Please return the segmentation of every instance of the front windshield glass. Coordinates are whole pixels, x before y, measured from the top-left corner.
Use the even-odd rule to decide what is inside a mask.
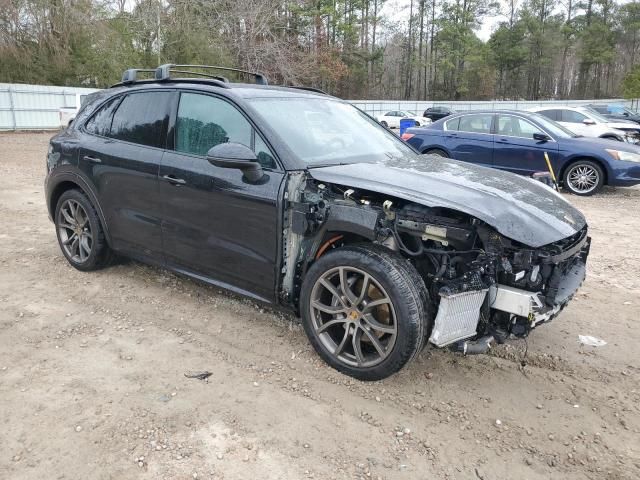
[[[574,138],[578,136],[573,133],[561,125],[545,116],[541,114],[537,113],[531,113],[532,117],[554,138]]]
[[[395,135],[353,106],[333,99],[321,98],[255,98],[247,100],[258,112],[279,134],[293,152],[310,167],[331,164],[371,162],[405,155],[414,151]]]

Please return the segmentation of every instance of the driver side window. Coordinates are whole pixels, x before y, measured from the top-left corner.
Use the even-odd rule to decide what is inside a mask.
[[[266,144],[244,116],[231,104],[219,98],[206,95],[191,93],[181,93],[175,130],[175,151],[205,156],[210,148],[220,144],[230,142],[243,144],[253,150],[262,166],[266,168],[275,168],[276,164],[274,158]]]

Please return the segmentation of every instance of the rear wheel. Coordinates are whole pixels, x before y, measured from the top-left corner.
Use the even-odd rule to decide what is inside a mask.
[[[96,270],[109,263],[112,255],[104,236],[104,232],[95,208],[85,194],[76,189],[64,192],[59,199],[55,211],[55,222],[58,241],[64,255],[72,266],[79,270],[85,271]]]
[[[588,196],[595,194],[601,189],[604,183],[604,174],[601,167],[595,162],[587,160],[579,160],[568,166],[563,176],[563,185],[568,191],[577,195]]]
[[[385,127],[388,128],[388,125],[386,121],[381,121],[380,124]]]
[[[431,149],[424,152],[424,154],[426,154],[438,156],[446,158],[449,158],[449,155],[444,151],[440,149]]]
[[[363,246],[348,246],[331,251],[323,256],[311,266],[303,282],[300,303],[303,325],[311,343],[320,356],[332,367],[346,374],[361,380],[379,380],[397,372],[421,351],[431,324],[431,315],[426,288],[422,279],[411,264],[401,256],[383,247],[367,245]]]

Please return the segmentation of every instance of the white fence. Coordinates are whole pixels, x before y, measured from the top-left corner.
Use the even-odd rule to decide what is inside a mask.
[[[44,130],[60,128],[60,108],[67,107],[79,107],[80,97],[96,90],[94,89],[82,88],[0,83],[0,130]]]
[[[599,99],[597,100],[562,100],[540,101],[462,101],[458,102],[454,101],[390,101],[358,100],[350,101],[353,105],[375,117],[384,113],[397,110],[414,112],[420,115],[429,107],[438,106],[446,106],[452,108],[457,111],[480,110],[500,110],[504,109],[523,110],[539,106],[547,105],[566,106],[578,106],[590,104],[616,104],[623,105],[636,111],[639,103],[635,100],[613,99]]]
[[[47,130],[60,128],[60,108],[67,107],[79,107],[81,97],[95,91],[96,89],[18,84],[6,84],[0,83],[0,130]],[[556,105],[582,105],[590,103],[608,103],[623,104],[628,107],[637,109],[637,102],[619,99],[602,99],[598,100],[534,101],[482,101],[464,102],[392,101],[358,100],[350,101],[353,105],[370,114],[376,116],[394,110],[406,110],[418,113],[422,112],[428,107],[440,105],[448,106],[460,111],[484,109],[516,109],[523,110],[536,106],[551,104]]]

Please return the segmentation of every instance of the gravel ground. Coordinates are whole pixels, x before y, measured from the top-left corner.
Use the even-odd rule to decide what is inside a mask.
[[[347,378],[325,366],[310,347],[296,319],[174,274],[127,260],[97,273],[82,273],[71,268],[60,253],[44,202],[45,156],[49,134],[1,134],[0,139],[0,223],[0,479],[183,479],[204,478],[227,479],[367,478],[380,479],[640,479],[640,259],[640,188],[611,190],[592,198],[567,197],[587,214],[593,239],[588,278],[576,298],[557,320],[531,334],[524,368],[525,343],[518,340],[485,356],[466,357],[429,348],[405,371],[382,382],[364,383]],[[608,342],[603,348],[580,345],[579,334],[596,336]],[[184,377],[185,371],[212,371],[208,382]]]

